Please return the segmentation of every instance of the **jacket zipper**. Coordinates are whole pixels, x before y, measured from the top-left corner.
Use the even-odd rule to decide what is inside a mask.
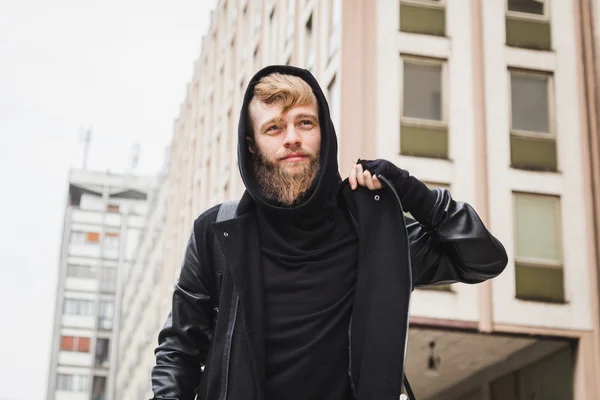
[[[232,311],[233,317],[229,319],[225,346],[223,354],[223,372],[221,389],[221,393],[218,400],[226,400],[228,392],[228,381],[231,347],[233,335],[237,318],[237,314],[239,303],[239,296],[236,294],[232,301],[233,306]]]
[[[407,261],[409,277],[408,284],[408,308],[406,316],[406,322],[404,352],[403,363],[402,367],[403,375],[405,370],[406,364],[406,360],[408,339],[409,319],[409,314],[412,288],[412,269],[410,257],[410,243],[408,239],[408,234],[405,223],[404,227],[407,244]],[[389,180],[381,175],[377,176],[383,181],[385,185],[389,187],[395,196],[402,215],[404,214],[401,202],[398,194],[393,186]],[[400,381],[404,382],[404,376],[402,376]]]

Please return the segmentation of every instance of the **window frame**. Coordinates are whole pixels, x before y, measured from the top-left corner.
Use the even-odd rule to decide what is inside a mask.
[[[413,126],[424,127],[431,127],[448,128],[448,79],[448,60],[442,58],[424,57],[401,53],[400,55],[401,63],[400,71],[401,93],[401,103],[400,118],[401,124],[405,124]],[[405,65],[408,61],[408,63],[430,66],[441,66],[441,120],[434,120],[404,116],[405,108],[405,89],[404,85]]]
[[[548,0],[544,0],[542,2],[544,10],[542,15],[533,14],[522,12],[509,10],[509,0],[505,0],[505,16],[508,17],[517,19],[530,21],[537,22],[546,22],[550,23],[550,9],[549,5]]]
[[[83,264],[78,264],[68,263],[66,269],[66,277],[69,278],[90,279],[94,279],[96,276],[95,266]],[[85,275],[80,273],[84,269],[88,271]]]
[[[561,200],[560,196],[537,193],[518,191],[512,191],[513,211],[513,238],[515,245],[515,253],[514,251],[515,264],[522,264],[530,267],[559,269],[564,271],[564,242],[562,233],[563,227],[562,225]],[[525,197],[549,197],[557,199],[555,207],[557,225],[555,231],[556,238],[558,245],[558,260],[553,260],[530,257],[520,257],[517,252],[517,248],[516,244],[518,240],[517,237],[518,233],[517,226],[517,202],[516,200],[518,196]]]
[[[446,0],[400,0],[400,3],[405,4],[415,5],[428,7],[431,8],[444,8],[446,5]]]
[[[556,113],[554,91],[554,75],[552,72],[544,71],[536,71],[510,67],[507,68],[508,78],[508,86],[509,94],[508,98],[509,120],[509,126],[510,134],[522,137],[557,141],[556,140]],[[543,76],[547,78],[547,102],[549,122],[548,122],[549,132],[537,132],[513,128],[513,108],[512,95],[513,91],[512,84],[512,74],[528,77],[539,77]]]
[[[62,315],[81,316],[89,317],[94,315],[94,307],[93,300],[76,298],[68,297],[63,298],[62,311]],[[68,303],[76,312],[65,312]],[[81,310],[90,311],[89,313],[85,312]]]

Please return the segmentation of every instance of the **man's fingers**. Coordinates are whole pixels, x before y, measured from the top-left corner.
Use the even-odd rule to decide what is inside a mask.
[[[369,171],[368,170],[363,172],[363,175],[366,186],[371,190],[375,190],[375,186],[371,175]]]
[[[349,177],[349,183],[351,187],[352,190],[354,190],[357,188],[356,169],[356,165],[354,165],[351,170]]]
[[[383,186],[378,177],[376,176],[378,175],[373,175],[372,178],[375,189],[378,190],[382,188]]]
[[[363,186],[367,186],[366,185],[363,174],[363,170],[362,165],[358,164],[356,166],[356,177],[359,185]]]

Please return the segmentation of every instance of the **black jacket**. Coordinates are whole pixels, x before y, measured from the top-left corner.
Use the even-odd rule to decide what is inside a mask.
[[[359,233],[359,273],[350,332],[351,380],[358,400],[397,400],[400,393],[405,360],[410,295],[413,287],[453,282],[476,283],[498,276],[507,264],[505,249],[487,230],[473,209],[467,204],[453,201],[448,191],[436,189],[438,198],[433,214],[436,226],[426,226],[414,221],[405,219],[395,190],[389,186],[377,191],[360,188],[353,192],[346,183],[341,193],[347,204]],[[248,263],[258,263],[260,259],[257,229],[251,200],[246,195],[238,209],[238,218],[214,224],[218,207],[208,210],[195,221],[193,233],[187,247],[180,277],[174,291],[171,317],[159,335],[159,346],[156,351],[157,362],[152,373],[153,390],[157,399],[192,400],[199,385],[199,399],[214,400],[261,399],[260,377],[255,375],[260,360],[254,356],[261,353],[260,340],[262,309],[256,301],[261,282],[248,275]],[[226,260],[226,268],[222,277],[215,276],[212,266],[213,240],[217,240]],[[221,298],[219,302],[212,298],[217,289],[221,285]],[[220,318],[215,322],[217,303]]]
[[[252,96],[253,86],[261,76],[277,71],[300,76],[311,85],[319,103],[319,119],[321,123],[321,172],[314,185],[313,195],[294,210],[316,206],[334,196],[348,210],[358,234],[358,270],[349,335],[349,377],[355,397],[359,400],[397,400],[401,392],[407,341],[410,296],[414,287],[453,282],[477,283],[501,274],[507,263],[507,255],[500,242],[490,234],[471,206],[453,200],[447,190],[434,190],[431,211],[425,221],[406,220],[397,191],[386,177],[382,176],[383,188],[374,192],[362,187],[354,191],[338,177],[336,136],[325,99],[315,79],[305,70],[278,66],[265,68],[253,78],[246,93],[240,117],[238,157],[241,174],[247,189],[239,204],[236,218],[216,223],[218,206],[210,209],[196,219],[173,297],[171,316],[160,333],[152,382],[155,398],[163,400],[193,400],[196,392],[200,400],[264,400],[265,329],[263,303],[263,280],[255,272],[260,266],[261,259],[256,206],[278,207],[257,195],[257,185],[249,171],[249,157],[245,145],[247,104]],[[224,257],[223,274],[216,274],[213,257]],[[220,299],[213,298],[220,291]]]

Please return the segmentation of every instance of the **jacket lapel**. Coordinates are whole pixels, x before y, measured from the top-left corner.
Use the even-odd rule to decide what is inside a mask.
[[[230,272],[233,280],[235,290],[239,296],[242,321],[244,325],[248,347],[252,356],[252,364],[259,394],[264,393],[263,388],[265,380],[265,335],[263,279],[258,231],[254,212],[249,212],[237,218],[213,224],[213,230],[225,257],[226,267]]]

